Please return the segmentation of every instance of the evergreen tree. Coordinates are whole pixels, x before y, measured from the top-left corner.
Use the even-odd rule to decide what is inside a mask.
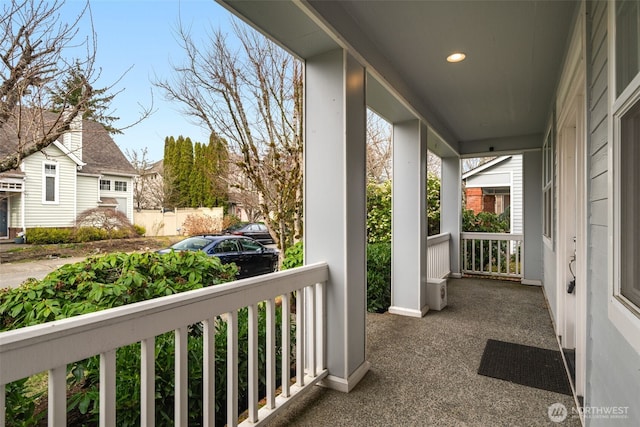
[[[69,74],[60,84],[56,84],[51,91],[52,111],[58,113],[75,106],[82,102],[84,105],[82,112],[82,118],[92,120],[102,124],[107,131],[112,134],[122,134],[122,131],[111,125],[120,118],[113,116],[109,110],[109,106],[116,95],[106,93],[110,88],[93,89],[90,99],[86,100],[86,80],[81,64],[76,62],[75,66],[69,70]]]
[[[175,139],[172,135],[171,137],[165,137],[163,168],[164,192],[165,208],[173,208],[178,206],[179,200],[179,195],[175,184],[176,180],[176,143]]]
[[[207,176],[209,185],[207,195],[207,205],[214,206],[226,206],[228,201],[228,188],[229,154],[227,144],[225,140],[213,132],[209,139],[209,143],[205,150],[208,166],[208,174]]]
[[[206,170],[206,161],[204,154],[203,144],[196,142],[194,146],[194,153],[193,166],[190,178],[190,198],[192,207],[198,207],[207,206],[205,202],[206,193],[207,193],[205,172]]]
[[[190,187],[190,179],[193,166],[193,145],[191,139],[188,137],[179,136],[176,142],[176,149],[177,153],[176,160],[176,187],[178,194],[179,207],[187,207],[191,206]]]

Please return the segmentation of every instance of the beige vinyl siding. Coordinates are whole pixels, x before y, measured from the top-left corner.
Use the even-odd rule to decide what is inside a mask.
[[[85,176],[79,175],[77,178],[77,213],[79,214],[86,210],[94,208],[98,206],[99,197],[98,182],[98,176]]]
[[[110,180],[110,190],[100,190],[100,198],[108,198],[125,199],[126,209],[126,214],[130,222],[133,223],[133,187],[134,183],[132,177],[112,175],[102,175],[101,180]],[[126,182],[127,192],[119,191],[115,191],[116,186],[115,181]]]
[[[22,227],[21,209],[22,205],[22,199],[23,193],[10,194],[8,206],[9,210],[9,217],[8,219],[9,223],[9,227],[13,228],[18,227]]]
[[[69,227],[74,225],[75,219],[76,185],[76,165],[73,161],[54,146],[49,146],[44,150],[47,154],[46,158],[40,151],[28,157],[24,160],[24,171],[27,178],[25,184],[25,224],[27,228],[38,227]],[[57,203],[43,203],[43,165],[44,161],[53,161],[57,163],[58,195]]]

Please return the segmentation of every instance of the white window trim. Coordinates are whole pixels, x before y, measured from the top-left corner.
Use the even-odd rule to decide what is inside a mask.
[[[113,187],[113,191],[118,192],[120,192],[125,193],[123,192],[128,192],[128,181],[116,180],[112,182],[114,183]],[[118,189],[118,186],[122,187],[123,184],[125,188],[126,189]]]
[[[608,317],[616,328],[636,351],[640,354],[640,310],[631,309],[636,306],[620,294],[620,265],[622,261],[620,257],[620,185],[620,130],[621,118],[636,102],[640,102],[640,73],[636,76],[620,95],[616,98],[616,91],[615,22],[615,3],[609,3],[608,8],[609,57],[608,72],[608,90],[610,110],[608,120],[609,133],[608,156],[608,188],[609,192],[608,225]]]
[[[53,205],[59,205],[59,184],[60,180],[59,176],[60,172],[59,167],[60,169],[59,163],[52,161],[42,161],[42,204]],[[53,201],[46,201],[46,180],[47,176],[46,171],[46,165],[51,165],[55,166],[55,172],[54,199]]]

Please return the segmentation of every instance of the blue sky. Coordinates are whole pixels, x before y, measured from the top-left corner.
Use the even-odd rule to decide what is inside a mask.
[[[156,112],[141,123],[124,131],[124,135],[115,135],[114,139],[122,150],[133,150],[138,151],[147,146],[149,160],[156,161],[162,159],[165,136],[188,136],[194,141],[208,142],[208,131],[192,123],[190,119],[180,113],[180,105],[166,101],[163,92],[151,84],[155,77],[162,78],[171,77],[171,63],[180,64],[184,55],[174,35],[179,19],[190,28],[195,39],[203,38],[212,28],[229,31],[231,14],[213,0],[92,0],[90,4],[94,27],[97,37],[97,51],[96,66],[103,70],[96,86],[100,88],[113,84],[130,67],[134,66],[113,89],[122,90],[113,101],[114,116],[121,118],[115,127],[124,127],[136,121],[140,114],[141,106],[151,105],[153,91],[153,107]],[[72,20],[84,6],[84,1],[68,0],[61,10],[61,20]],[[90,26],[89,18],[85,16],[81,22],[81,31],[87,31]]]

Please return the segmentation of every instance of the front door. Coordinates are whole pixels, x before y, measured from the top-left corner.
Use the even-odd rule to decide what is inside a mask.
[[[0,238],[8,238],[8,196],[0,193]]]

